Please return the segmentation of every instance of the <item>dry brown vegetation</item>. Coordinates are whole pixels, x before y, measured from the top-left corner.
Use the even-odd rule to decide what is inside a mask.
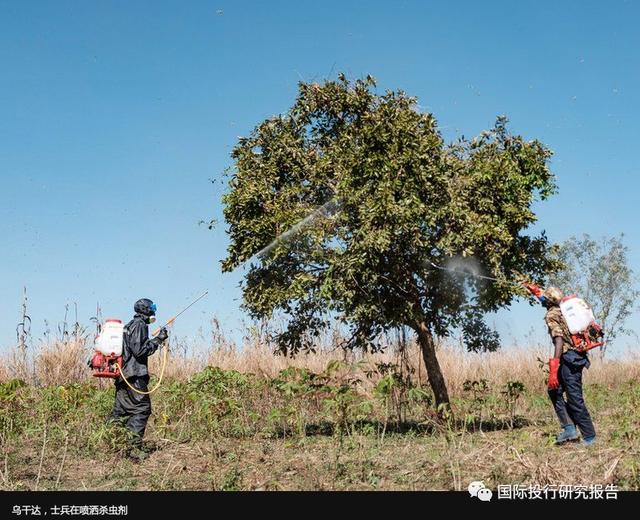
[[[165,382],[153,398],[154,411],[146,438],[160,448],[139,466],[123,458],[122,438],[103,424],[113,400],[111,382],[92,379],[86,363],[91,347],[84,338],[45,343],[29,349],[26,361],[18,350],[6,353],[0,367],[0,405],[0,489],[465,489],[470,481],[480,479],[492,487],[501,484],[615,484],[624,489],[640,489],[640,361],[630,354],[622,360],[595,360],[585,375],[585,391],[599,434],[598,446],[552,446],[558,427],[544,389],[547,348],[511,349],[485,354],[471,354],[454,345],[440,345],[438,355],[452,395],[457,422],[446,426],[436,421],[418,348],[409,343],[403,351],[392,341],[384,354],[344,353],[328,340],[316,352],[293,359],[274,355],[264,339],[256,336],[239,348],[219,335],[208,349],[173,341]],[[411,382],[384,392],[384,365],[395,367]],[[159,373],[160,356],[153,357],[150,371]],[[26,387],[10,383],[15,377],[26,380]],[[524,385],[510,397],[509,390],[514,383]],[[483,384],[474,392],[472,382]],[[414,389],[425,390],[412,398]]]
[[[253,374],[261,377],[274,378],[284,369],[290,367],[305,368],[315,373],[321,373],[331,360],[342,360],[352,363],[363,362],[363,366],[371,366],[377,363],[398,363],[402,358],[415,380],[424,383],[426,378],[420,351],[415,343],[409,343],[402,357],[393,343],[382,353],[345,352],[335,347],[321,346],[316,353],[301,354],[293,358],[273,354],[272,348],[258,337],[252,342],[239,346],[223,338],[207,348],[192,349],[179,341],[171,347],[165,377],[170,380],[184,381],[207,366]],[[549,359],[549,349],[542,346],[527,348],[511,348],[489,353],[469,353],[463,348],[449,343],[439,346],[438,357],[452,395],[461,395],[464,382],[483,379],[496,386],[511,381],[520,381],[529,389],[543,392],[545,388],[545,368],[541,362]],[[92,353],[90,342],[83,338],[76,340],[44,342],[28,353],[26,362],[17,349],[11,349],[0,358],[0,383],[14,377],[43,386],[59,385],[92,381],[91,373],[87,366],[87,360]],[[620,359],[602,359],[592,355],[592,365],[585,375],[587,384],[617,385],[630,380],[640,380],[640,355],[630,351]],[[160,373],[162,358],[157,355],[150,358],[150,372]]]

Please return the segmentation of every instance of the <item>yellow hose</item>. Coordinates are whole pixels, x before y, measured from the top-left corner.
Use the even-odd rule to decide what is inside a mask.
[[[161,384],[167,363],[168,355],[168,346],[165,346],[164,349],[163,360],[160,374],[159,379],[155,387],[150,390],[146,391],[139,390],[132,386],[123,374],[123,370],[117,362],[115,364],[119,371],[122,378],[130,389],[139,394],[147,395],[151,394],[157,390]]]

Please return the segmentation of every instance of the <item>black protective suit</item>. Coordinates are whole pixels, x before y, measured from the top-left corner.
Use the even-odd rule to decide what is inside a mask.
[[[149,300],[140,300],[135,307],[136,314],[132,320],[125,326],[123,340],[123,373],[131,385],[142,391],[147,391],[149,379],[148,366],[148,356],[154,354],[166,337],[166,330],[156,338],[150,339],[148,328],[149,318],[153,315],[149,306],[153,303]],[[111,418],[115,421],[126,421],[126,426],[134,435],[132,441],[135,445],[142,440],[151,411],[151,401],[149,395],[137,393],[130,388],[121,377],[115,380],[116,396]],[[145,305],[139,302],[148,302],[145,309]]]

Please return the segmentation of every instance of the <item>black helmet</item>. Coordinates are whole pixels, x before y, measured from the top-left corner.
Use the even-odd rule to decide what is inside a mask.
[[[147,317],[156,315],[156,306],[150,299],[144,298],[137,301],[134,306],[134,311],[137,313]]]

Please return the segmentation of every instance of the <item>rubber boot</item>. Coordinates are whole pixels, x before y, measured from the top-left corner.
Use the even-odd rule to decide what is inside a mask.
[[[557,437],[555,443],[558,445],[563,444],[570,441],[575,441],[579,439],[579,435],[576,428],[574,424],[570,424],[563,427],[563,429]]]

